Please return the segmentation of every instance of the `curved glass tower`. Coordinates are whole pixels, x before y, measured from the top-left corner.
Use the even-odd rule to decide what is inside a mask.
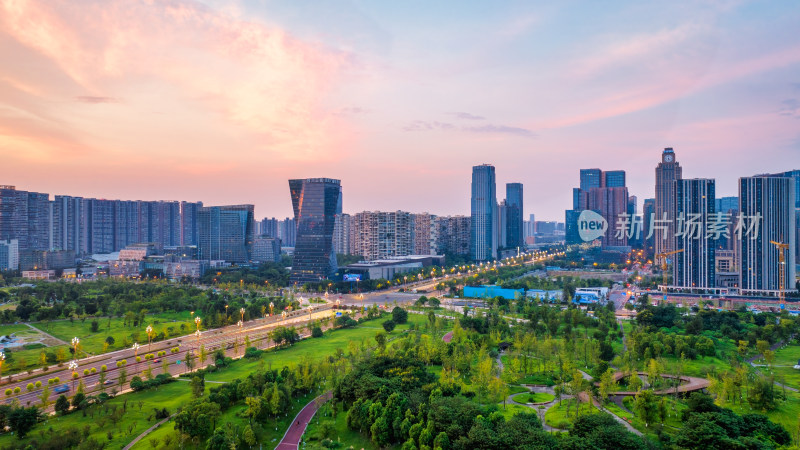
[[[323,178],[289,180],[289,184],[297,230],[293,264],[290,278],[291,282],[301,284],[308,282],[318,282],[333,275],[337,269],[335,252],[332,252],[335,217],[339,211],[341,188],[340,180]]]

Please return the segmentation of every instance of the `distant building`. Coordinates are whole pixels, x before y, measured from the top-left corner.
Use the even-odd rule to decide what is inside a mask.
[[[523,206],[524,208],[523,197],[523,183],[508,183],[506,186],[506,224],[505,228],[506,240],[505,247],[524,247]]]
[[[471,223],[470,256],[475,261],[486,261],[497,258],[498,237],[498,220],[495,173],[495,168],[491,165],[486,164],[473,167],[471,189]]]
[[[334,252],[338,254],[349,254],[351,245],[350,239],[351,235],[351,215],[342,213],[335,216],[333,239],[333,244]]]
[[[281,241],[277,238],[265,236],[259,236],[254,240],[252,254],[252,261],[261,263],[268,262],[279,262],[281,257]]]
[[[15,238],[10,240],[4,240],[0,241],[0,270],[19,270],[19,251],[18,242]]]
[[[323,178],[289,180],[290,191],[297,230],[293,264],[290,281],[297,283],[316,282],[331,277],[337,270],[336,255],[333,249],[333,233],[341,189],[341,184],[339,180]]]
[[[651,221],[655,213],[655,198],[644,199],[643,209],[642,242],[642,246],[649,258],[653,258],[655,254],[655,237],[649,234],[650,231]]]
[[[414,222],[413,215],[403,211],[388,212],[372,211],[365,211],[353,215],[351,219],[351,249],[350,254],[360,255],[367,261],[412,255],[414,251]]]
[[[436,246],[438,254],[465,255],[469,255],[471,235],[471,217],[465,216],[440,216],[435,218],[435,225],[437,237]]]
[[[439,236],[438,229],[436,225],[437,217],[427,213],[413,214],[414,230],[414,245],[412,253],[416,255],[437,255],[437,243]]]
[[[671,148],[665,148],[662,153],[662,160],[655,169],[655,220],[661,221],[666,220],[667,231],[663,232],[659,229],[655,230],[654,242],[656,254],[670,252],[674,250],[675,240],[671,238],[675,235],[675,230],[674,225],[676,217],[675,206],[676,202],[675,197],[676,181],[682,179],[682,168],[676,159],[674,150]]]
[[[786,280],[784,290],[794,293],[795,265],[790,263],[796,260],[796,218],[795,179],[788,177],[755,176],[739,178],[739,211],[745,217],[761,216],[760,231],[754,240],[749,236],[742,236],[738,257],[740,264],[742,294],[778,295],[781,276]],[[780,250],[771,241],[789,245],[784,252],[784,257],[789,264],[779,264]]]
[[[677,288],[685,291],[702,293],[710,289],[716,288],[715,265],[715,245],[712,239],[706,239],[706,232],[709,228],[709,224],[715,211],[715,181],[710,179],[683,179],[676,181],[675,198],[675,212],[678,222],[676,229],[681,235],[674,238],[674,249],[683,251],[673,256],[673,285]],[[697,221],[690,225],[691,216],[697,217]]]
[[[180,246],[197,246],[199,239],[198,234],[197,217],[199,209],[203,207],[203,202],[186,202],[184,201],[180,203],[180,225],[181,229]]]
[[[198,252],[200,260],[221,260],[233,263],[245,263],[250,261],[254,237],[253,222],[253,215],[254,209],[253,205],[234,205],[232,206],[221,206],[201,207],[198,212],[198,224],[199,234]]]

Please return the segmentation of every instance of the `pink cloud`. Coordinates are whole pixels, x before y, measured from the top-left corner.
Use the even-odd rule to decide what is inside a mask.
[[[70,1],[38,2],[22,0],[1,0],[0,5],[0,28],[17,41],[47,57],[85,92],[72,92],[70,98],[130,97],[118,93],[130,90],[132,97],[152,91],[183,100],[183,108],[195,108],[216,114],[231,133],[249,135],[260,151],[286,160],[304,160],[328,155],[323,150],[341,143],[341,120],[324,108],[324,98],[336,85],[338,74],[349,62],[346,54],[296,39],[280,29],[241,19],[194,2],[182,0],[94,2],[81,3],[80,8]],[[18,78],[11,83],[33,94],[46,87],[27,86]],[[181,120],[182,112],[173,110],[169,120]]]

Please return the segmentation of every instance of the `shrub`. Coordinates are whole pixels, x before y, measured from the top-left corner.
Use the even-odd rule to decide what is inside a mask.
[[[323,330],[319,327],[317,326],[312,329],[311,336],[314,338],[319,338],[323,336]]]

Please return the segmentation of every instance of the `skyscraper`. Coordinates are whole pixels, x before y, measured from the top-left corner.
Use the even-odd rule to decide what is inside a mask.
[[[198,237],[197,216],[199,209],[203,206],[203,202],[187,202],[183,201],[180,205],[181,238],[180,239],[182,246],[188,246],[197,245],[198,241]]]
[[[675,192],[676,186],[675,181],[682,179],[682,168],[675,158],[675,154],[673,148],[665,148],[662,153],[662,160],[658,165],[655,170],[656,181],[655,186],[655,220],[660,221],[664,219],[668,220],[666,234],[657,229],[654,236],[655,252],[660,253],[670,252],[674,250],[674,241],[672,238],[675,233],[674,223],[676,216],[674,209],[675,205]]]
[[[615,170],[613,171],[607,171],[603,172],[602,187],[626,187],[626,174],[624,170]]]
[[[317,282],[330,277],[334,274],[337,268],[336,255],[333,251],[333,235],[335,220],[339,205],[339,199],[341,191],[341,184],[339,180],[323,178],[289,180],[290,191],[297,230],[294,257],[290,281],[302,284],[306,282]]]
[[[649,198],[644,200],[643,207],[642,245],[649,258],[652,258],[654,254],[654,235],[648,238],[650,227],[650,221],[654,214],[655,208],[655,199]]]
[[[709,223],[715,212],[715,181],[710,179],[682,179],[675,182],[675,212],[681,226],[680,235],[674,238],[674,249],[683,251],[673,256],[673,286],[689,289],[715,288],[715,245],[712,239],[706,239],[706,233]],[[693,216],[695,221],[689,224]]]
[[[785,289],[794,291],[795,267],[791,262],[796,260],[796,235],[795,182],[793,178],[785,177],[755,176],[739,178],[739,212],[745,217],[762,217],[758,234],[741,235],[738,260],[740,264],[740,287],[744,295],[749,293],[760,294],[769,293],[774,295],[779,290],[781,275],[785,275]],[[783,256],[788,263],[782,266],[779,262],[780,250],[771,241],[789,245]]]
[[[524,247],[523,203],[523,187],[522,183],[507,183],[506,188],[506,247]]]
[[[436,226],[436,216],[428,213],[413,214],[414,228],[414,245],[413,254],[418,255],[433,255],[437,254],[437,250],[438,230]]]
[[[198,211],[197,219],[198,227],[198,260],[222,260],[234,263],[245,263],[250,261],[254,238],[253,221],[254,209],[253,205],[235,205],[231,206],[223,206],[201,207]]]
[[[486,164],[473,167],[471,189],[471,224],[470,255],[474,261],[486,261],[497,257],[497,242],[498,244],[496,187],[495,168],[491,165]]]

